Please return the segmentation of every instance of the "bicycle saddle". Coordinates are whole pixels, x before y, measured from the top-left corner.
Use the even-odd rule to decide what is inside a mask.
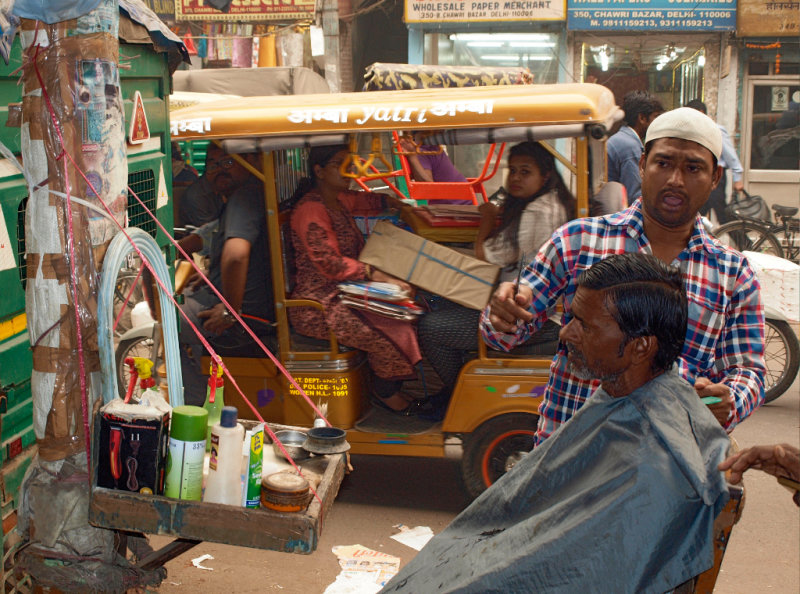
[[[790,207],[778,205],[773,205],[773,209],[778,216],[785,217],[790,217],[795,215],[800,209],[796,207]]]

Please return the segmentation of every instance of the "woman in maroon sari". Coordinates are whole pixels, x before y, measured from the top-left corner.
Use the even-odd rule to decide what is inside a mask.
[[[380,194],[349,190],[350,179],[340,174],[342,163],[348,158],[349,150],[345,145],[314,147],[309,153],[308,162],[311,177],[301,181],[291,201],[297,200],[291,215],[291,231],[297,266],[296,284],[292,298],[316,300],[325,306],[324,312],[313,308],[290,308],[289,317],[295,332],[315,338],[326,339],[332,329],[340,343],[366,352],[373,377],[372,388],[378,404],[395,412],[413,415],[419,408],[418,403],[400,391],[402,380],[414,378],[414,366],[421,358],[415,328],[411,323],[348,307],[340,302],[338,284],[342,282],[371,280],[392,283],[410,291],[408,284],[358,261],[358,255],[365,244],[352,216],[382,213],[389,202],[398,203],[394,199]]]

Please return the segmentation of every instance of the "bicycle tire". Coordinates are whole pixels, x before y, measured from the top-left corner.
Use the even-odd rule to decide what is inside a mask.
[[[800,235],[797,231],[789,230],[786,225],[782,225],[772,230],[773,234],[782,246],[784,258],[800,265]]]
[[[767,318],[765,322],[765,329],[764,354],[766,369],[764,380],[765,395],[764,402],[767,403],[775,400],[790,388],[795,380],[800,369],[800,342],[788,322]]]
[[[766,225],[747,220],[737,220],[723,224],[714,231],[716,238],[723,243],[739,251],[750,251],[764,253],[783,258],[784,252],[780,242]]]
[[[153,338],[146,336],[141,336],[121,341],[115,351],[117,370],[117,385],[120,397],[124,397],[127,391],[130,375],[129,369],[124,363],[125,357],[143,357],[154,361],[154,367],[158,365],[161,361],[153,353]],[[153,370],[153,376],[159,384],[156,369]]]

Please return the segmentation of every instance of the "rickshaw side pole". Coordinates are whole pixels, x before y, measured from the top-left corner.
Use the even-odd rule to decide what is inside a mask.
[[[577,184],[576,188],[577,210],[577,216],[580,218],[589,216],[588,202],[589,190],[589,170],[588,139],[585,137],[576,138],[576,172]]]
[[[274,154],[270,152],[261,152],[261,171],[263,182],[267,229],[270,261],[278,339],[279,352],[282,356],[289,352],[290,346],[290,340],[285,291],[286,283],[285,272],[283,266],[281,246],[281,228],[275,180]]]

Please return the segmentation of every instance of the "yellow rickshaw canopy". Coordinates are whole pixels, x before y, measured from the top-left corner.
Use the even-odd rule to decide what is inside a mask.
[[[172,140],[251,138],[269,136],[300,136],[341,134],[411,129],[418,130],[450,130],[464,128],[492,128],[555,125],[597,125],[609,130],[621,117],[621,110],[615,105],[613,93],[601,85],[581,83],[458,88],[258,97],[246,97],[196,105],[174,111],[171,115]]]

